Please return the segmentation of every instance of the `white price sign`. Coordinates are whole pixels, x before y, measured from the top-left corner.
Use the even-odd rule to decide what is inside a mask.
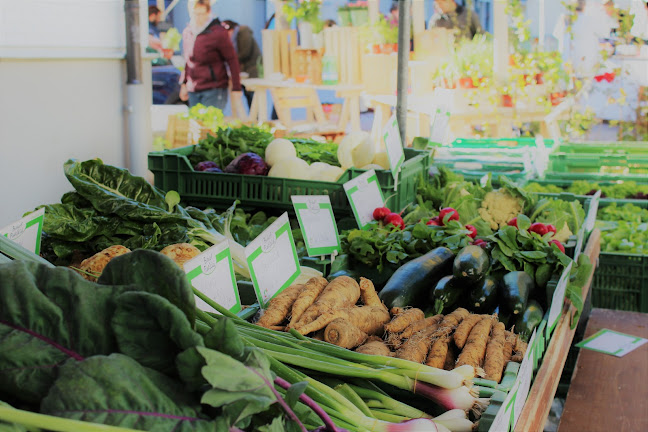
[[[512,427],[514,419],[514,405],[516,400],[517,390],[517,386],[515,383],[513,387],[508,393],[489,429],[490,432],[508,432]]]
[[[572,261],[564,270],[554,292],[550,307],[546,331],[547,340],[549,340],[560,316],[562,309],[566,290],[573,262]]]
[[[291,196],[291,198],[303,235],[306,246],[309,256],[314,256],[334,254],[339,254],[341,248],[336,224],[329,195],[323,195],[321,196]]]
[[[257,298],[262,308],[265,308],[268,301],[290,285],[300,275],[300,267],[287,213],[284,213],[253,241],[245,248],[245,252]]]
[[[364,229],[373,219],[373,212],[376,208],[384,206],[384,199],[382,193],[375,171],[372,169],[349,181],[344,184],[344,188],[348,198],[358,225],[360,229]]]
[[[584,224],[585,232],[591,232],[594,228],[601,195],[601,190],[598,190],[592,198],[590,202],[590,206],[588,210]]]
[[[395,180],[395,188],[397,185],[397,181],[398,173],[405,159],[402,140],[401,139],[398,122],[394,113],[382,130],[385,144],[392,174]]]
[[[36,254],[40,253],[41,240],[45,209],[42,208],[1,229],[0,234],[4,236],[28,250]]]
[[[228,241],[224,241],[209,248],[199,255],[184,264],[184,269],[192,286],[215,302],[234,313],[239,312],[242,308],[234,274],[234,270]],[[200,298],[196,296],[196,306],[203,310],[213,312],[213,308]]]
[[[445,110],[438,108],[435,112],[432,118],[430,125],[430,142],[437,143],[443,145],[445,142],[448,134],[450,115],[450,113]]]

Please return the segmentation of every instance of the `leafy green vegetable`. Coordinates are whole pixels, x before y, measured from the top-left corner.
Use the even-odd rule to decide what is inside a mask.
[[[193,119],[197,120],[205,127],[214,132],[216,132],[226,124],[223,111],[213,106],[206,106],[202,104],[197,104],[189,109],[188,113],[184,114],[178,114],[178,117],[184,119]]]
[[[82,362],[71,360],[65,363],[59,370],[59,376],[41,404],[41,412],[71,419],[90,421],[148,431],[210,431],[219,430],[218,425],[225,426],[221,419],[213,423],[201,414],[199,402],[191,395],[186,393],[181,385],[160,373],[143,367],[134,360],[121,354],[112,354],[108,356],[94,356]]]
[[[532,223],[539,222],[554,225],[558,232],[555,237],[562,242],[566,241],[568,237],[579,232],[585,218],[585,211],[579,201],[566,201],[558,199],[548,198],[541,198],[533,208],[530,218]]]
[[[584,306],[584,302],[582,296],[582,290],[591,275],[593,268],[590,257],[583,253],[578,256],[577,262],[577,266],[571,270],[570,280],[566,289],[566,298],[573,304],[576,309],[572,325],[572,330],[576,327]]]
[[[173,208],[180,203],[180,195],[175,191],[172,190],[167,192],[165,196],[165,200],[168,206],[168,211],[171,212],[175,209]]]
[[[214,162],[223,169],[239,155],[243,153],[252,152],[257,154],[263,158],[265,157],[265,149],[275,136],[267,130],[256,127],[244,125],[236,128],[230,127],[219,129],[214,135],[210,135],[205,139],[201,140],[194,148],[193,153],[188,157],[194,166],[199,162],[208,160]]]
[[[137,361],[142,365],[172,376],[176,374],[175,358],[181,352],[192,347],[203,345],[202,338],[192,330],[192,324],[182,312],[170,302],[159,295],[143,292],[128,292],[117,297],[117,307],[111,321],[111,325],[116,337],[119,350]]]

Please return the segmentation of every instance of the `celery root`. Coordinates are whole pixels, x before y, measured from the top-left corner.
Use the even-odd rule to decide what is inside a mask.
[[[267,328],[281,324],[286,318],[293,304],[304,287],[303,285],[291,285],[275,297],[269,301],[268,306],[265,312],[257,322],[257,325]]]
[[[325,341],[344,348],[351,349],[363,344],[367,338],[367,334],[362,331],[345,319],[343,318],[338,318],[329,323],[324,332],[324,339]]]
[[[316,299],[329,282],[325,278],[319,277],[313,277],[305,284],[303,289],[299,296],[292,305],[290,322],[288,326],[293,327],[302,315]]]
[[[417,321],[422,320],[426,317],[425,316],[422,310],[417,308],[410,308],[412,309],[407,309],[402,312],[398,314],[385,326],[385,330],[391,332],[401,332],[405,330],[409,325]]]
[[[352,278],[345,276],[341,276],[336,278],[328,284],[317,298],[314,303],[309,306],[300,318],[294,325],[295,329],[299,330],[301,327],[310,323],[317,319],[320,315],[332,313],[339,310],[351,307],[356,304],[360,296],[360,288],[357,282]]]

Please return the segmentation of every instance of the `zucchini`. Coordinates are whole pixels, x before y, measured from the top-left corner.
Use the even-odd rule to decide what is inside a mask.
[[[490,276],[487,276],[479,286],[475,286],[470,292],[470,308],[479,313],[491,313],[497,305],[497,286],[498,284],[496,280]]]
[[[520,315],[515,324],[515,330],[523,340],[528,341],[534,329],[539,325],[543,318],[544,313],[539,303],[534,300],[529,300],[527,307],[524,311],[524,313]]]
[[[478,246],[471,245],[466,247],[458,253],[453,262],[453,273],[454,277],[472,285],[476,285],[483,281],[490,267],[490,258],[487,252]]]
[[[387,308],[412,306],[424,309],[430,287],[434,287],[441,278],[449,273],[454,255],[450,249],[443,247],[439,247],[405,264],[396,270],[379,294],[380,299],[384,302]]]
[[[255,291],[253,283],[250,281],[238,281],[236,282],[239,294],[240,300],[242,305],[252,305],[258,302]]]
[[[462,284],[457,282],[453,275],[443,277],[439,280],[435,287],[430,293],[430,303],[436,315],[437,314],[445,313],[456,305],[462,296],[464,290]]]
[[[515,315],[523,313],[526,307],[529,295],[534,289],[534,283],[532,278],[524,271],[514,271],[505,275],[500,286],[501,300],[500,305],[503,311]]]

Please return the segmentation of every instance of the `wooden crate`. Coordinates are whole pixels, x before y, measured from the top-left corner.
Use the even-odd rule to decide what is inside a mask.
[[[295,52],[297,48],[297,30],[263,30],[262,35],[264,71],[264,76],[267,77],[273,73],[280,73],[286,77],[291,77],[295,75],[292,69]]]
[[[358,29],[351,27],[331,27],[323,30],[324,36],[324,54],[335,57],[338,71],[338,80],[340,84],[363,84],[363,79],[362,72],[363,68],[362,59],[362,49],[358,35]]]
[[[296,49],[294,52],[292,70],[293,74],[292,77],[299,81],[302,79],[306,80],[313,84],[322,84],[322,55],[320,51],[313,49]]]
[[[379,95],[392,95],[396,94],[397,88],[397,54],[363,54],[362,59],[363,66],[362,73],[362,83],[366,92],[370,94]]]

